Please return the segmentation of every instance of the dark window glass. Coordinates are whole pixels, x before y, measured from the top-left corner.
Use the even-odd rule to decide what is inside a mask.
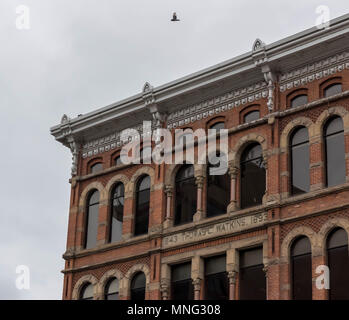
[[[329,97],[340,93],[342,92],[342,84],[338,83],[330,85],[324,90],[324,95],[325,97]]]
[[[218,122],[214,124],[209,128],[213,130],[214,129],[219,131],[220,130],[225,128],[225,126],[224,122]]]
[[[119,155],[115,160],[114,162],[115,166],[121,165],[122,163],[121,158]]]
[[[93,285],[90,283],[86,283],[83,287],[80,292],[80,300],[93,300]]]
[[[131,284],[131,300],[145,300],[145,293],[146,279],[144,273],[140,272],[133,277]]]
[[[327,251],[328,265],[330,272],[330,285],[329,296],[330,300],[349,300],[349,272],[348,274],[349,267],[348,244],[348,238],[345,229],[337,228],[330,233],[327,242]]]
[[[175,199],[176,203],[175,216],[175,225],[191,222],[196,211],[197,201],[197,191],[195,183],[194,170],[193,165],[183,165],[177,173],[176,178],[176,192]]]
[[[301,127],[295,131],[291,137],[291,172],[292,170],[291,179],[291,193],[295,195],[307,192],[309,192],[310,188],[310,173],[309,146],[308,131],[306,127]]]
[[[258,144],[251,144],[243,153],[241,159],[241,208],[245,208],[261,204],[266,188],[266,174],[263,162],[262,151],[262,147]]]
[[[292,298],[295,300],[312,300],[312,268],[311,247],[309,239],[306,237],[300,237],[293,242],[291,249],[291,257],[292,279]]]
[[[90,173],[95,173],[99,172],[103,170],[103,166],[102,163],[97,163],[93,165],[92,165],[90,169]]]
[[[112,278],[107,284],[105,288],[105,300],[119,300],[119,283],[118,279],[114,278]]]
[[[227,275],[226,268],[226,259],[225,255],[221,256],[205,259],[205,300],[229,300],[229,288]]]
[[[227,170],[228,165],[226,155],[221,153],[222,154],[217,154],[217,163],[213,164],[209,163],[207,167],[207,217],[215,216],[221,214],[227,213],[227,207],[229,203],[230,199],[230,177]]]
[[[251,249],[240,252],[240,269],[239,276],[240,290],[239,294],[240,296],[240,300],[266,300],[266,279],[265,274],[263,270],[264,267],[263,262],[263,248],[257,248],[255,249]]]
[[[145,234],[148,232],[149,216],[150,189],[150,176],[145,176],[139,180],[137,186],[136,193],[136,205],[135,226],[135,230],[134,234],[137,235]]]
[[[122,236],[123,215],[124,207],[124,186],[122,183],[118,183],[114,188],[112,194],[111,205],[111,209],[110,232],[110,242],[115,242],[121,240]]]
[[[94,192],[92,192],[88,199],[86,211],[87,211],[86,218],[86,224],[85,231],[86,229],[85,248],[87,249],[95,247],[97,243],[98,220],[99,204],[99,193],[96,189]]]
[[[248,123],[259,119],[260,117],[260,112],[257,110],[249,112],[244,116],[244,123]]]
[[[332,186],[340,184],[345,183],[346,179],[345,147],[344,133],[343,126],[343,122],[340,117],[336,117],[329,120],[325,127],[324,131],[324,135],[326,155],[326,168],[327,186]]]
[[[291,108],[296,107],[307,104],[308,102],[308,96],[306,95],[299,95],[295,97],[291,100]]]
[[[178,145],[182,145],[183,147],[183,151],[184,153],[187,149],[187,145],[189,145],[192,143],[194,143],[194,137],[193,133],[191,129],[185,129],[184,128],[183,133],[178,139]]]
[[[176,265],[171,268],[172,273],[171,280],[171,300],[194,300],[194,293],[192,281],[191,276],[191,263],[183,263],[185,264]]]

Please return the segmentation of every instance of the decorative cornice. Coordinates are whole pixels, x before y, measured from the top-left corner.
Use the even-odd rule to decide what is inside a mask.
[[[279,78],[280,92],[306,85],[306,84],[342,71],[345,69],[349,69],[349,51],[345,51],[345,52],[332,56],[322,60],[302,67],[280,75]]]
[[[229,92],[204,101],[198,104],[183,108],[177,111],[170,113],[168,117],[167,126],[168,129],[172,129],[193,123],[222,112],[224,112],[233,108],[252,103],[268,96],[267,83],[263,81],[250,86]]]

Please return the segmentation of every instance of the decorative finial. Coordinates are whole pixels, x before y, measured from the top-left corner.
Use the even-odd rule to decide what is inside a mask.
[[[253,52],[258,50],[264,47],[265,45],[265,43],[258,38],[254,41],[254,42],[252,50]]]

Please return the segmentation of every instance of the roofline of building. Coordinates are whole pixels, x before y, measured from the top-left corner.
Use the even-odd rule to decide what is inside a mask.
[[[160,103],[185,93],[243,72],[257,68],[254,55],[259,52],[267,56],[268,63],[270,64],[295,53],[349,33],[349,14],[346,14],[330,21],[330,28],[320,29],[316,26],[290,36],[275,42],[268,45],[263,45],[262,50],[252,50],[246,53],[212,66],[151,89],[152,94],[156,99],[156,103]],[[68,130],[70,134],[74,135],[93,127],[125,116],[131,113],[136,113],[143,110],[147,107],[144,101],[144,91],[120,101],[106,106],[77,117],[63,121],[58,125],[51,127],[50,131],[53,136],[59,141],[66,144],[65,139]]]

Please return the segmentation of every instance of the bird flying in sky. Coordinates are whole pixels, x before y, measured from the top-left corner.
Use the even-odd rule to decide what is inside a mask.
[[[171,21],[176,22],[176,21],[180,21],[177,17],[176,11],[175,13],[174,11],[172,19],[171,20]]]

